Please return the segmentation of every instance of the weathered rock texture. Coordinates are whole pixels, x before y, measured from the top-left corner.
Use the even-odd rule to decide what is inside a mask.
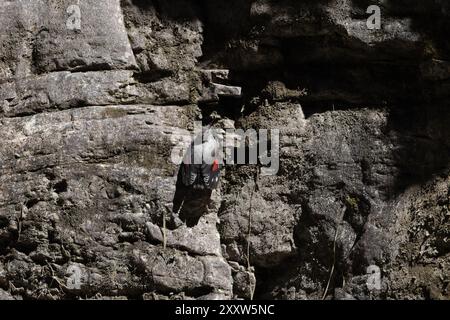
[[[0,239],[0,299],[132,298],[141,299],[228,299],[232,298],[327,299],[446,299],[450,298],[450,89],[450,7],[447,1],[272,0],[95,0],[18,0],[0,2]],[[170,161],[173,148],[193,129],[194,121],[219,119],[223,127],[280,129],[280,169],[276,176],[262,176],[259,165],[225,165],[220,188],[211,194],[179,193],[178,166]],[[380,6],[382,22],[380,30],[368,30],[366,8],[373,3]],[[370,265],[380,269],[380,289],[367,286]],[[73,28],[74,11],[68,7],[75,4],[79,7],[80,28]],[[175,210],[185,222],[180,225]]]

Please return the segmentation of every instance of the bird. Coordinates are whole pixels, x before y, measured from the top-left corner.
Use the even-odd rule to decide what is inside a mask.
[[[221,162],[219,159],[220,144],[218,140],[216,129],[209,127],[201,131],[203,133],[194,138],[183,159],[181,170],[182,183],[187,187],[192,187],[193,189],[210,190],[216,189],[218,185],[220,176]]]

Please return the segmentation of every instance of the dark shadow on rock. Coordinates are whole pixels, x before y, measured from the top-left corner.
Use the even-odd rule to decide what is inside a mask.
[[[407,107],[394,109],[391,110],[387,130],[396,146],[398,146],[393,155],[397,166],[398,172],[392,196],[396,196],[409,186],[418,184],[422,185],[433,178],[436,175],[447,172],[450,168],[450,128],[448,125],[450,122],[450,110],[444,105],[431,102],[426,105],[412,105]]]
[[[199,6],[198,1],[188,0],[169,0],[171,1],[163,0],[122,0],[125,5],[127,1],[131,1],[131,3],[139,8],[144,11],[148,11],[155,10],[162,18],[167,19],[173,21],[191,21],[199,17]]]

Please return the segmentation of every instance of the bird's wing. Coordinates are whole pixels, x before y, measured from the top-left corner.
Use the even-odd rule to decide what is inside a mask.
[[[208,189],[215,189],[217,186],[219,181],[220,173],[220,165],[217,160],[214,160],[213,164],[203,164],[201,168],[201,172],[203,181],[205,185]]]
[[[200,165],[187,164],[183,163],[182,166],[182,181],[185,186],[189,186],[193,185],[197,178],[198,174],[201,170],[198,170]]]

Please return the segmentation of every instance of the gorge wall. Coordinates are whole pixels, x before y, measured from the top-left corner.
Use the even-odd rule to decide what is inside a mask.
[[[450,41],[450,4],[444,0],[302,0],[152,0],[2,0],[0,10],[0,299],[123,299],[450,299]],[[214,118],[225,128],[280,129],[280,167],[276,176],[261,176],[261,165],[224,165],[219,189],[203,198],[192,194],[184,200],[185,216],[203,210],[191,223],[173,223],[178,167],[169,160],[179,138],[193,130],[194,120],[209,124]],[[366,26],[368,5],[381,7],[381,28],[372,30]],[[374,289],[367,285],[374,269],[381,287]]]

